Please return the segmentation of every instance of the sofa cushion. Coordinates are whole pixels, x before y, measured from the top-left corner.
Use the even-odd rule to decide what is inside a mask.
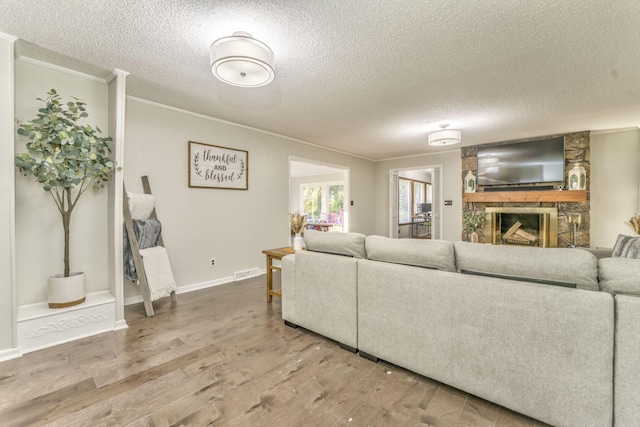
[[[455,258],[458,271],[481,273],[517,280],[521,279],[554,285],[560,284],[564,286],[573,285],[579,288],[598,291],[597,258],[589,252],[565,248],[546,248],[483,244],[464,242],[455,242]]]
[[[381,236],[367,236],[365,243],[367,258],[371,260],[429,268],[446,271],[455,272],[454,253],[454,249],[453,242],[441,240],[419,239],[394,239]]]
[[[631,258],[640,259],[640,237],[635,237],[619,234],[616,240],[611,257],[627,258]]]
[[[357,233],[323,232],[312,230],[305,230],[304,234],[304,238],[307,250],[317,252],[349,256],[356,258],[366,258],[365,243],[365,235]]]
[[[587,251],[591,253],[598,259],[610,257],[612,256],[613,248],[600,248],[602,247],[590,248],[579,247],[575,249],[583,250]]]
[[[640,259],[624,258],[615,258],[603,258],[598,261],[598,272],[600,289],[613,294],[621,294],[640,295]]]

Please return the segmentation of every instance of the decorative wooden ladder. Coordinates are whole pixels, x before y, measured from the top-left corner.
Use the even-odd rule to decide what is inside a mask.
[[[140,254],[140,249],[134,233],[133,222],[127,195],[126,187],[123,182],[123,207],[124,221],[138,279],[144,303],[145,311],[148,317],[154,316],[154,311],[152,303],[147,278],[144,269],[142,258]],[[142,176],[142,181],[144,194],[152,195],[151,190],[147,176]],[[176,292],[172,290],[170,297],[172,302],[177,302]],[[150,219],[157,219],[157,215],[155,207],[150,216]],[[158,245],[164,247],[164,245],[161,234]]]

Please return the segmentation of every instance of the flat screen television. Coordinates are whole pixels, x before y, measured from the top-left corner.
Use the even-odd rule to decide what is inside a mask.
[[[500,145],[478,147],[478,171],[477,184],[484,186],[515,184],[560,182],[564,182],[564,137]]]

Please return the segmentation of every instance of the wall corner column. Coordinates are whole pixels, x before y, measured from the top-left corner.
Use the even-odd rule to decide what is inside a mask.
[[[17,38],[0,32],[0,141],[5,141],[0,146],[0,314],[0,362],[21,356],[17,343],[17,306],[16,283],[15,242],[15,177],[14,154],[15,150],[14,135],[15,131],[14,120],[15,87],[14,80],[15,50],[15,42]]]
[[[115,68],[113,72],[113,77],[109,84],[109,134],[113,139],[112,156],[117,168],[114,176],[109,185],[109,234],[110,238],[109,245],[109,287],[116,301],[116,317],[115,330],[128,328],[124,317],[124,290],[123,267],[123,249],[122,245],[123,239],[123,178],[125,131],[126,83],[126,79],[129,73]]]

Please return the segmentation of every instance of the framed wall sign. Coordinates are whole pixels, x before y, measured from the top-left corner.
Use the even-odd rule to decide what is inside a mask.
[[[189,141],[188,145],[189,147],[189,168],[188,183],[189,187],[198,188],[210,188],[244,190],[248,190],[248,151],[229,148]]]

